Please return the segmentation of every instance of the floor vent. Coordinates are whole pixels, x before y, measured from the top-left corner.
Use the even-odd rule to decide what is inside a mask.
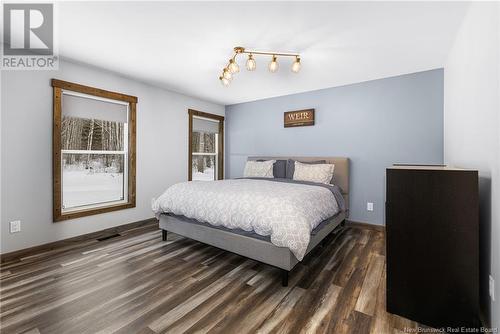
[[[122,236],[119,234],[114,234],[112,235],[106,236],[99,238],[95,239],[98,241],[103,241],[117,237]]]

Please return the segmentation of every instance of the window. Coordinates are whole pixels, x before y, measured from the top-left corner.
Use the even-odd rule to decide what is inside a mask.
[[[53,170],[54,176],[54,221],[68,219],[127,208],[135,207],[135,112],[137,97],[111,92],[53,79],[52,83],[54,90]]]
[[[224,117],[220,116],[193,110],[189,110],[189,158],[188,179],[195,181],[211,181],[219,179],[223,179],[223,133]]]

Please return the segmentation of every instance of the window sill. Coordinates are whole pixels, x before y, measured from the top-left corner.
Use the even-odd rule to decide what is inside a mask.
[[[136,207],[135,200],[130,202],[117,204],[103,207],[86,209],[70,211],[70,212],[61,213],[61,211],[55,212],[53,213],[54,218],[53,221],[56,222],[78,218],[98,214],[131,208]]]

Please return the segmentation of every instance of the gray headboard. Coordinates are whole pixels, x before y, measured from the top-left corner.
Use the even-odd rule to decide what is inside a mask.
[[[322,160],[335,165],[334,172],[334,176],[335,184],[339,186],[342,190],[346,203],[348,203],[349,185],[349,158],[343,157],[289,157],[285,156],[279,157],[256,157],[248,157],[248,160],[283,160],[292,159],[301,162],[306,162]]]

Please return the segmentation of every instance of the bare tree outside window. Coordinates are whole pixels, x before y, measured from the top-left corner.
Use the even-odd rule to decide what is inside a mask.
[[[125,196],[124,174],[124,146],[125,128],[124,123],[102,120],[62,116],[61,140],[63,153],[62,157],[63,179],[63,209],[67,209],[92,204],[124,200]],[[100,151],[106,151],[121,152],[116,154],[96,154]]]
[[[189,110],[189,130],[190,128],[189,141],[190,145],[189,150],[189,180],[198,181],[210,181],[222,179],[223,175],[223,137],[224,117],[193,110]]]
[[[58,221],[135,207],[135,177],[136,109],[137,97],[64,81],[53,79],[52,84],[54,92],[53,115],[53,158],[54,180],[53,209],[54,221]]]
[[[217,134],[213,133],[196,132],[192,132],[192,152],[197,154],[192,157],[193,180],[215,180],[216,176],[216,156]],[[211,155],[203,155],[203,153],[208,153]]]

